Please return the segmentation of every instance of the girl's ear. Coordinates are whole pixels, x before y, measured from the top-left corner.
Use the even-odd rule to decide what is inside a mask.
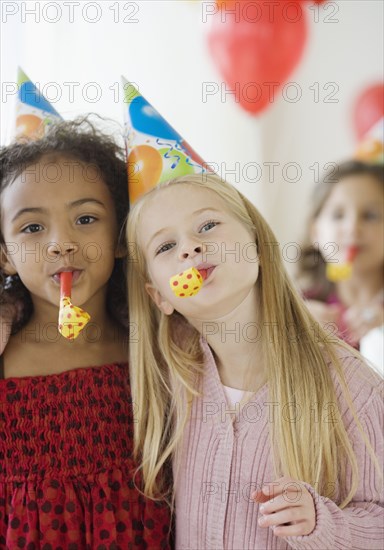
[[[174,307],[165,299],[163,297],[157,289],[150,283],[146,283],[145,288],[148,294],[161,312],[162,312],[166,315],[171,315],[174,311]]]
[[[7,252],[5,244],[0,244],[0,267],[3,272],[7,275],[13,275],[17,274],[17,271]]]

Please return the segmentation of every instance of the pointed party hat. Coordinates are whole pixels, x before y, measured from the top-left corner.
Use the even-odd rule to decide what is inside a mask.
[[[130,202],[132,204],[142,195],[159,183],[185,175],[192,174],[200,174],[208,171],[205,163],[189,145],[146,100],[132,84],[122,77],[122,82],[124,91],[125,115],[125,135],[127,154]]]
[[[384,117],[382,117],[365,135],[358,147],[355,153],[355,158],[364,162],[377,164],[384,163]]]
[[[19,66],[18,75],[18,93],[16,111],[15,138],[26,137],[38,138],[43,137],[48,126],[57,121],[63,120],[59,114],[39,91],[23,70]]]

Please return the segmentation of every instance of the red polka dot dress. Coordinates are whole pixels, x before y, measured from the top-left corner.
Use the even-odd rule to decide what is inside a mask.
[[[53,550],[92,550],[169,549],[169,511],[167,505],[143,498],[133,483],[135,466],[132,458],[133,436],[133,421],[127,365],[112,364],[99,367],[80,368],[56,375],[0,379],[0,549]]]

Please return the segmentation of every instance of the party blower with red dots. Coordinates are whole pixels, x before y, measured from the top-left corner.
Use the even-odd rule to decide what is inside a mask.
[[[59,331],[61,335],[70,340],[76,339],[90,319],[90,315],[79,307],[75,306],[71,303],[71,299],[72,279],[73,273],[69,271],[60,273],[60,298],[59,321]]]
[[[198,266],[198,268],[192,267],[170,278],[170,285],[172,290],[176,296],[181,298],[194,296],[200,291],[203,281],[207,279],[215,268],[213,265],[205,265],[203,266]]]

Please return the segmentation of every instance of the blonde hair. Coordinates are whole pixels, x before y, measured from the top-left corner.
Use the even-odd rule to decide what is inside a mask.
[[[145,204],[165,187],[182,183],[208,189],[216,193],[224,200],[232,214],[254,233],[260,261],[260,271],[257,283],[260,300],[260,317],[264,323],[283,323],[289,327],[296,326],[300,337],[296,345],[284,330],[275,331],[273,340],[262,344],[267,364],[269,395],[272,402],[296,404],[304,411],[316,410],[320,415],[327,403],[338,403],[329,366],[331,362],[349,406],[371,456],[380,473],[379,463],[355,413],[336,346],[328,341],[329,336],[315,322],[286,274],[280,254],[270,257],[272,245],[277,244],[275,236],[256,208],[232,186],[214,175],[194,175],[181,177],[159,185],[139,200],[129,214],[127,236],[130,253],[128,264],[128,285],[130,312],[130,321],[138,332],[138,337],[130,345],[131,382],[135,416],[134,448],[137,459],[141,461],[145,495],[154,498],[164,497],[170,489],[163,480],[162,471],[175,455],[185,426],[192,401],[197,394],[196,383],[204,368],[199,334],[177,311],[168,317],[160,312],[145,290],[145,283],[150,281],[143,252],[140,248],[138,230]],[[285,475],[312,484],[322,496],[336,497],[335,486],[337,480],[345,481],[347,464],[351,466],[352,481],[349,493],[345,495],[339,506],[344,507],[350,502],[358,486],[358,471],[356,458],[337,406],[333,423],[313,422],[310,414],[301,416],[300,422],[287,422],[280,413],[284,407],[280,407],[270,432],[276,475]],[[348,355],[361,356],[346,344],[337,339],[337,346],[348,350]],[[315,441],[317,445],[308,445],[308,441]]]

